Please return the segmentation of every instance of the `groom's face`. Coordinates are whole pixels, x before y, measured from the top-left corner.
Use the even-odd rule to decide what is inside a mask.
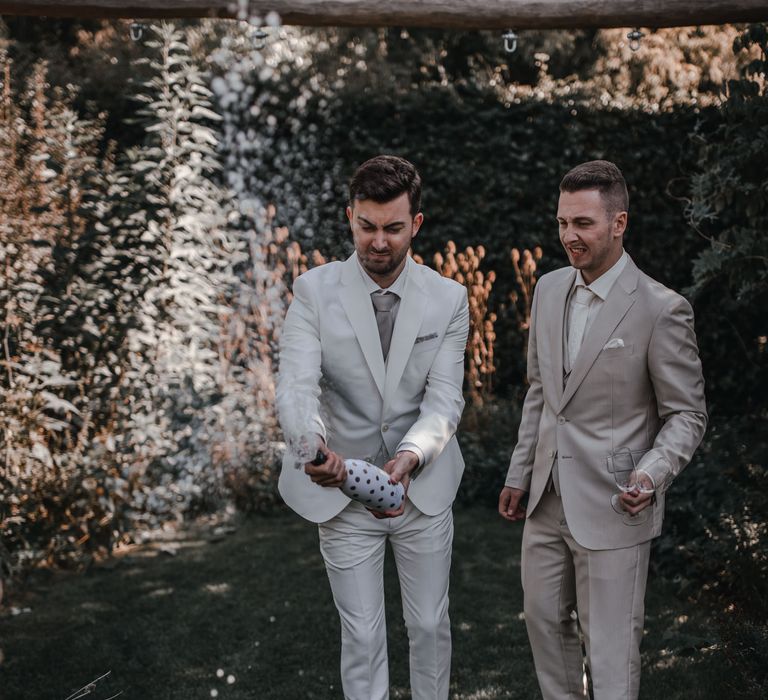
[[[395,199],[385,203],[381,203],[370,200],[356,200],[351,207],[347,207],[346,213],[350,223],[356,252],[364,269],[382,288],[386,288],[394,282],[402,270],[413,238],[416,234],[423,220],[422,213],[411,216],[409,196],[404,193]]]
[[[627,212],[611,212],[605,197],[596,189],[571,192],[561,192],[558,206],[557,217],[560,239],[572,266],[581,271],[586,283],[590,284],[615,264],[622,255],[623,237],[627,221]]]

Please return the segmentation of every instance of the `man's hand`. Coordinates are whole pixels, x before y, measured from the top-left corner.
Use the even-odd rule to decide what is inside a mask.
[[[524,520],[526,516],[525,508],[520,503],[521,499],[528,492],[518,489],[505,486],[502,490],[499,497],[498,511],[501,516],[508,521],[513,522]]]
[[[397,453],[395,458],[383,465],[383,470],[389,473],[393,481],[397,483],[403,482],[403,480],[407,475],[409,482],[411,473],[419,466],[419,458],[417,454],[407,449]]]
[[[641,512],[652,503],[655,494],[654,485],[650,476],[643,471],[638,470],[636,482],[637,488],[631,491],[620,493],[619,500],[624,511],[634,516]]]
[[[322,443],[318,449],[325,455],[326,461],[322,464],[316,465],[309,462],[304,464],[304,470],[310,477],[313,482],[324,487],[338,487],[342,485],[346,478],[346,469],[342,457],[331,451]]]
[[[382,469],[388,473],[393,482],[402,484],[406,492],[406,496],[398,509],[381,512],[368,509],[377,519],[393,518],[403,514],[407,497],[407,492],[411,478],[411,474],[419,465],[419,457],[413,452],[406,450],[397,453],[396,457],[383,465]]]

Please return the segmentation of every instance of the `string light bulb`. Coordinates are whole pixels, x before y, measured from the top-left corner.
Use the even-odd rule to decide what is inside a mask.
[[[504,48],[507,53],[513,53],[516,51],[518,44],[518,36],[512,29],[508,29],[502,36],[504,43]]]
[[[627,34],[627,38],[629,41],[629,46],[632,51],[636,51],[640,48],[640,44],[642,39],[645,35],[639,28],[635,28]]]

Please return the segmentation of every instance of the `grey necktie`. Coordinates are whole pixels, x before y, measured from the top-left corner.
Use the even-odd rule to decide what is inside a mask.
[[[391,292],[380,293],[375,291],[371,296],[375,312],[377,324],[379,332],[383,356],[386,362],[389,351],[394,323],[394,315],[392,311],[394,304],[398,301],[399,297],[395,294]]]

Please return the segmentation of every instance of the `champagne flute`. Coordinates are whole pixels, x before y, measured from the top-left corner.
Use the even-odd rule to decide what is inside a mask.
[[[613,467],[612,471],[615,483],[622,492],[636,494],[653,492],[654,488],[647,488],[639,476],[634,454],[629,447],[621,447],[613,452],[609,457]],[[642,524],[649,517],[647,508],[634,516],[623,509],[619,494],[613,494],[611,498],[611,505],[616,512],[622,515],[623,522],[632,525]]]

